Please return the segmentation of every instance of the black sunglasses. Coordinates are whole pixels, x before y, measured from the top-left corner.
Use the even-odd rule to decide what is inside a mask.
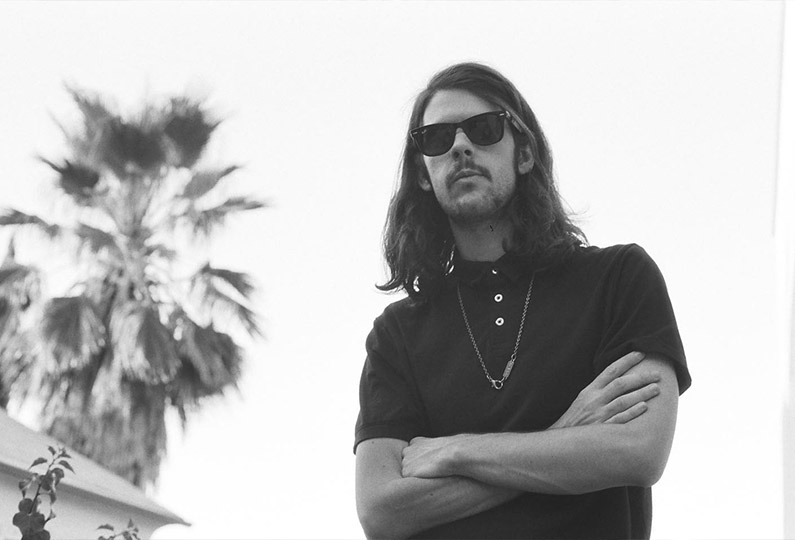
[[[507,111],[495,111],[477,115],[457,123],[439,123],[419,127],[409,131],[416,148],[423,154],[430,157],[442,155],[452,148],[457,130],[460,126],[471,142],[480,146],[486,146],[495,144],[503,138],[504,134],[505,119],[511,119],[511,114]]]

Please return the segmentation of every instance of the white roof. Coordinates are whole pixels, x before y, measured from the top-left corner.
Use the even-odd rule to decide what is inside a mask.
[[[67,447],[67,451],[72,457],[69,461],[76,473],[67,472],[60,485],[69,486],[89,496],[107,500],[142,511],[161,519],[164,524],[178,524],[189,525],[183,519],[152,500],[139,488],[84,456]],[[56,447],[63,444],[53,438],[30,429],[8,416],[7,412],[0,407],[0,470],[5,470],[22,479],[30,472],[28,468],[37,457],[51,458],[47,446]]]

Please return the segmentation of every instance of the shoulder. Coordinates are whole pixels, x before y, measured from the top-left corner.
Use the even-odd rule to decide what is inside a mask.
[[[614,274],[628,268],[656,267],[655,263],[643,247],[634,243],[613,245],[605,247],[592,246],[581,246],[575,249],[567,258],[553,269],[558,272],[572,272],[576,274],[586,274],[592,276]]]
[[[573,258],[578,258],[587,263],[596,264],[620,264],[626,262],[635,262],[647,260],[651,260],[651,258],[643,247],[634,243],[628,244],[619,244],[605,247],[589,246],[582,247],[575,251]]]
[[[376,317],[374,321],[374,331],[382,330],[392,333],[397,333],[402,334],[407,326],[423,319],[424,315],[427,311],[429,302],[408,297],[404,297],[389,304],[384,308],[383,312]]]

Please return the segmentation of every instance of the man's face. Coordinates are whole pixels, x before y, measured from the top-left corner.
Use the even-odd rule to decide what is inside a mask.
[[[443,155],[423,158],[429,177],[420,179],[420,186],[427,191],[433,191],[443,210],[454,224],[469,225],[494,222],[499,219],[516,188],[517,166],[515,155],[515,141],[510,126],[505,126],[504,136],[498,143],[487,146],[479,146],[471,142],[461,128],[457,130],[453,146]],[[478,96],[463,90],[440,90],[432,97],[425,110],[421,125],[459,122],[482,113],[500,110]],[[523,173],[529,171],[533,161],[528,164],[519,161],[518,170]]]

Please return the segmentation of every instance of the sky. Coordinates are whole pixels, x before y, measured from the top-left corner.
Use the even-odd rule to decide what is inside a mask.
[[[783,5],[779,2],[105,2],[0,2],[0,153],[0,205],[38,213],[58,211],[50,173],[34,156],[61,156],[65,146],[53,119],[75,118],[64,83],[103,93],[128,108],[148,97],[186,93],[205,97],[223,121],[205,163],[245,165],[228,183],[229,193],[247,193],[270,200],[270,208],[233,219],[209,250],[213,261],[253,275],[260,287],[255,305],[262,318],[266,338],[246,341],[247,361],[239,392],[208,404],[182,433],[175,418],[169,418],[169,451],[154,498],[193,525],[162,527],[153,538],[363,538],[355,513],[353,436],[365,339],[375,317],[400,296],[380,294],[373,286],[385,278],[379,240],[394,184],[412,100],[435,71],[450,64],[471,59],[489,64],[510,78],[531,104],[550,142],[561,192],[594,246],[637,242],[654,258],[665,276],[693,377],[693,386],[680,400],[678,431],[665,475],[655,488],[654,538],[776,538],[783,534],[781,420],[787,377],[776,298],[781,287],[775,229],[778,110]]]

